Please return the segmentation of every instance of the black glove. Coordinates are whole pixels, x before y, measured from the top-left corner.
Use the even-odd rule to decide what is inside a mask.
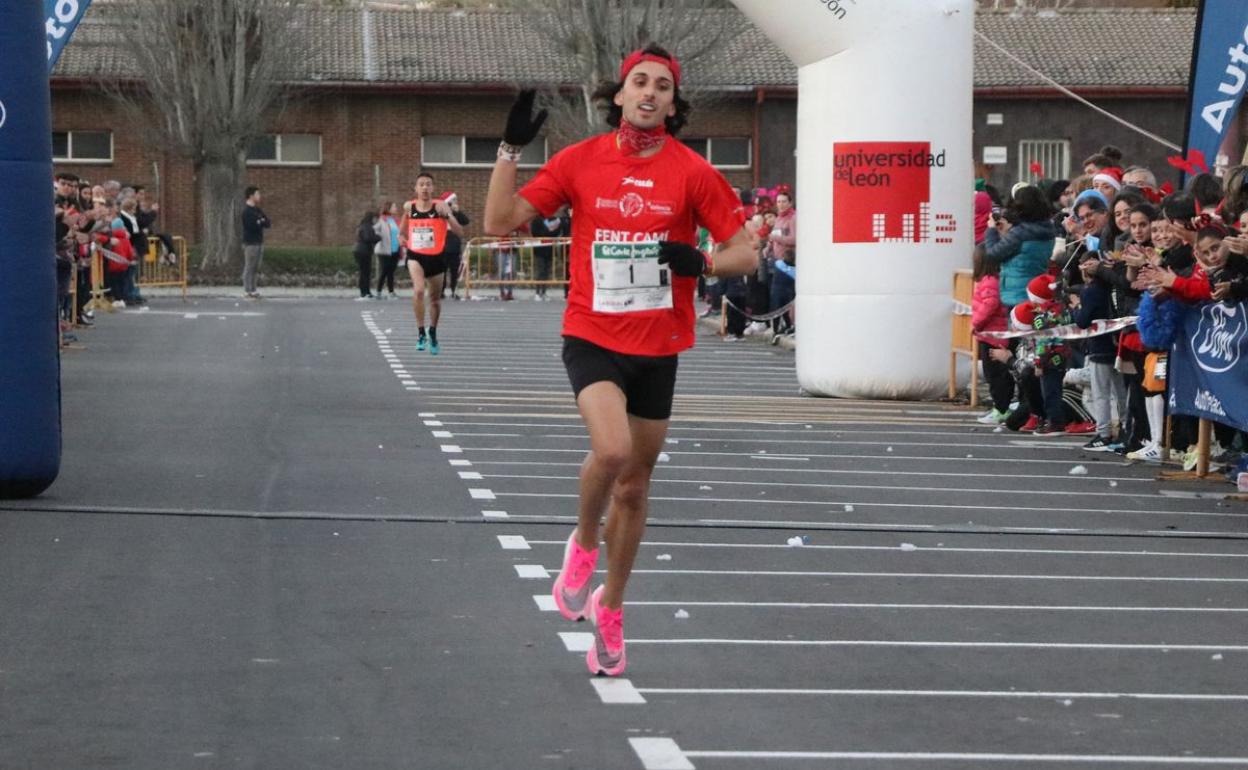
[[[686,243],[669,241],[660,241],[659,246],[659,252],[658,263],[669,265],[672,272],[678,276],[687,277],[697,277],[702,275],[706,268],[706,257],[700,250]]]
[[[503,137],[504,143],[517,147],[523,147],[534,140],[548,116],[548,111],[543,109],[534,116],[533,109],[536,91],[532,89],[527,89],[521,91],[510,109]]]

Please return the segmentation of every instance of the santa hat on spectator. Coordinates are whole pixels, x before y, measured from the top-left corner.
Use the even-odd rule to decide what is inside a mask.
[[[1120,191],[1123,185],[1123,172],[1121,168],[1115,167],[1107,167],[1094,175],[1093,182],[1102,182],[1111,185],[1116,191]]]
[[[1027,285],[1026,290],[1029,300],[1034,303],[1044,303],[1052,301],[1054,296],[1053,290],[1055,285],[1052,283],[1053,277],[1047,273],[1034,277]]]
[[[457,193],[451,191],[447,191],[442,194],[435,197],[439,200],[441,200],[449,206],[454,206],[457,202]]]
[[[1021,303],[1013,307],[1010,314],[1010,327],[1017,331],[1034,329],[1035,309],[1033,305],[1029,303]]]

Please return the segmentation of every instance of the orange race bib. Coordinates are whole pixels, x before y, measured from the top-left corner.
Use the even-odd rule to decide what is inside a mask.
[[[410,219],[407,248],[411,252],[419,254],[432,256],[439,255],[443,252],[448,228],[447,221],[441,217],[427,219]]]

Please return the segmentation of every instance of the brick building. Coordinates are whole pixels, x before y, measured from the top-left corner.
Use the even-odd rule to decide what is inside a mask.
[[[290,34],[306,55],[295,98],[253,150],[247,180],[266,190],[265,208],[275,220],[270,242],[289,245],[332,245],[350,242],[360,215],[378,199],[406,200],[418,168],[434,172],[439,189],[455,189],[468,215],[479,218],[499,132],[517,83],[571,84],[574,76],[537,32],[508,12],[354,8],[307,8]],[[987,39],[1107,110],[1179,144],[1182,139],[1194,14],[1191,10],[1113,10],[1038,14],[981,12],[976,19],[974,146],[980,172],[1000,187],[1027,176],[1030,160],[1043,161],[1048,177],[1077,173],[1080,160],[1107,142],[1122,147],[1128,158],[1164,173],[1170,150],[1081,105],[989,44]],[[685,78],[696,110],[681,137],[711,159],[734,184],[745,186],[795,181],[796,69],[759,31],[733,10],[726,11],[740,31],[720,57],[689,65]],[[125,61],[109,43],[107,5],[92,9],[51,76],[56,169],[70,170],[92,180],[116,179],[157,189],[169,230],[193,235],[197,230],[197,200],[191,163],[150,147],[124,126],[92,81],[96,74],[125,71]],[[553,141],[536,152],[550,154],[559,148]],[[898,109],[905,109],[905,94],[898,94]]]

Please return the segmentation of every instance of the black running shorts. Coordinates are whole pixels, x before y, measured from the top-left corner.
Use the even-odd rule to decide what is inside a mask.
[[[442,255],[435,255],[413,254],[409,253],[409,263],[413,258],[418,263],[422,270],[426,279],[433,278],[447,271],[447,263],[445,259]]]
[[[627,398],[626,413],[643,419],[665,420],[670,418],[677,370],[677,355],[654,357],[629,355],[611,351],[577,337],[565,336],[562,356],[575,396],[591,384],[604,381],[615,383]]]

